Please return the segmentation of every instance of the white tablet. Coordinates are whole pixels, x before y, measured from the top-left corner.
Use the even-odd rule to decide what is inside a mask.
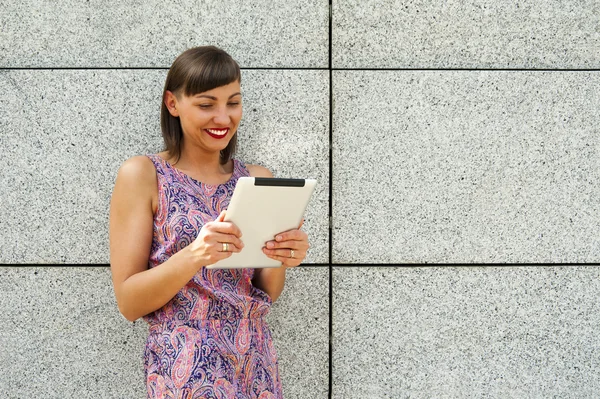
[[[297,228],[301,222],[307,206],[316,184],[316,179],[295,179],[242,177],[238,180],[224,220],[232,222],[241,230],[244,247],[239,253],[234,253],[229,257],[206,267],[210,269],[256,268],[281,267],[281,262],[267,257],[262,250],[266,242],[273,240],[278,233]]]

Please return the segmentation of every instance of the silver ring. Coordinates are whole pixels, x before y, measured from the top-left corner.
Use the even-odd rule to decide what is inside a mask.
[[[229,244],[225,242],[223,243],[222,244],[222,252],[228,252],[229,250]]]
[[[294,258],[295,253],[293,249],[291,249],[290,252],[290,258]]]

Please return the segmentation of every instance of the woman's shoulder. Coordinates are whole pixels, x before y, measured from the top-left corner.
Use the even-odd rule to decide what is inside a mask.
[[[157,175],[155,167],[151,159],[147,156],[136,156],[126,160],[119,169],[113,191],[111,203],[111,209],[115,209],[117,215],[120,208],[124,212],[129,212],[134,208],[142,210],[146,209],[155,214],[157,207]],[[144,205],[150,205],[147,209]]]
[[[147,174],[150,172],[154,172],[155,168],[153,163],[149,156],[143,155],[139,155],[130,158],[123,162],[119,170],[119,173],[123,172],[128,175],[132,174],[136,175],[140,175]]]
[[[124,180],[136,185],[141,184],[156,184],[156,169],[152,161],[148,156],[141,155],[132,157],[123,162],[118,172],[117,179]]]
[[[245,164],[245,165],[249,172],[251,177],[273,177],[273,175],[271,171],[265,167],[259,165],[249,164]]]

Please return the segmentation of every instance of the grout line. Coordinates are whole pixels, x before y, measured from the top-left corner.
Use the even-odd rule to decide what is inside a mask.
[[[56,263],[58,264],[0,264],[0,267],[10,267],[19,268],[17,267],[28,268],[39,267],[43,268],[74,267],[72,268],[81,267],[87,268],[98,267],[110,267],[110,264],[62,264]]]
[[[332,356],[333,348],[333,269],[332,265],[333,237],[332,229],[333,219],[333,190],[332,185],[333,181],[332,177],[333,171],[333,89],[332,46],[332,34],[333,6],[332,4],[333,0],[329,0],[329,58],[328,62],[329,70],[329,177],[329,221],[328,226],[329,248],[328,254],[329,264],[329,332],[328,340],[329,344],[328,361],[328,398],[332,399],[333,393],[333,360]]]
[[[299,265],[303,268],[310,268],[327,267],[330,269],[337,267],[357,268],[364,267],[392,267],[399,268],[403,267],[407,268],[426,267],[529,267],[533,266],[544,267],[573,266],[600,266],[600,263],[587,262],[573,263],[337,263],[330,262],[326,263],[311,263]],[[60,264],[0,264],[0,268],[5,267],[24,268],[39,267],[44,268],[81,267],[85,268],[92,267],[110,267],[110,264]],[[331,228],[330,230],[330,242],[331,244]],[[330,244],[330,253],[332,245]]]
[[[169,67],[87,67],[84,66],[80,67],[0,67],[0,70],[5,71],[10,71],[33,70],[47,71],[60,70],[71,70],[75,71],[82,70],[80,71],[95,70],[165,70],[165,71],[169,69]]]
[[[599,72],[600,69],[594,68],[540,68],[401,68],[403,67],[395,68],[370,68],[331,68],[335,71],[450,71],[495,71],[502,72],[506,71],[525,72]]]
[[[0,263],[0,268],[6,267],[7,268],[11,267],[18,268],[31,268],[35,267],[46,268],[55,268],[72,267],[74,268],[81,267],[85,268],[90,267],[110,267],[110,264],[62,264],[58,263],[54,264],[4,264]],[[308,264],[302,264],[298,267],[306,268],[323,267],[329,267],[331,263],[310,263]]]
[[[393,264],[379,263],[340,263],[331,265],[335,267],[346,267],[350,268],[355,267],[394,267],[399,268],[403,267],[406,268],[429,267],[529,267],[533,266],[540,267],[578,266],[600,266],[600,263],[397,263]]]
[[[9,71],[18,70],[50,70],[48,71],[57,70],[84,70],[82,71],[91,70],[162,70],[166,71],[171,68],[167,66],[165,67],[0,67],[0,70],[5,70]],[[330,69],[325,67],[320,68],[318,67],[240,67],[241,70],[313,70],[321,70],[325,71]]]
[[[315,71],[313,70],[330,71],[440,71],[444,72],[461,71],[474,71],[519,72],[600,72],[600,69],[595,68],[503,68],[400,68],[346,68],[340,67],[336,68],[332,68],[331,45],[330,39],[329,62],[329,67],[241,67],[241,70],[296,70],[300,71],[304,70]],[[40,70],[81,70],[83,71],[92,70],[168,70],[169,67],[84,67],[0,67],[0,71]]]
[[[56,268],[96,268],[100,267],[104,268],[108,268],[111,266],[108,264],[0,264],[0,268],[49,268],[47,269]],[[298,267],[303,268],[323,268],[332,266],[328,263],[324,264],[320,264],[302,264]]]

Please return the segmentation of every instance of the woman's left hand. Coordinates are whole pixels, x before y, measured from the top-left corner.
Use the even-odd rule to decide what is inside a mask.
[[[301,264],[306,256],[307,251],[310,246],[308,242],[308,235],[300,229],[304,221],[303,220],[298,228],[277,234],[275,240],[266,242],[266,247],[263,247],[263,252],[269,257],[281,261],[284,267],[295,267]]]

